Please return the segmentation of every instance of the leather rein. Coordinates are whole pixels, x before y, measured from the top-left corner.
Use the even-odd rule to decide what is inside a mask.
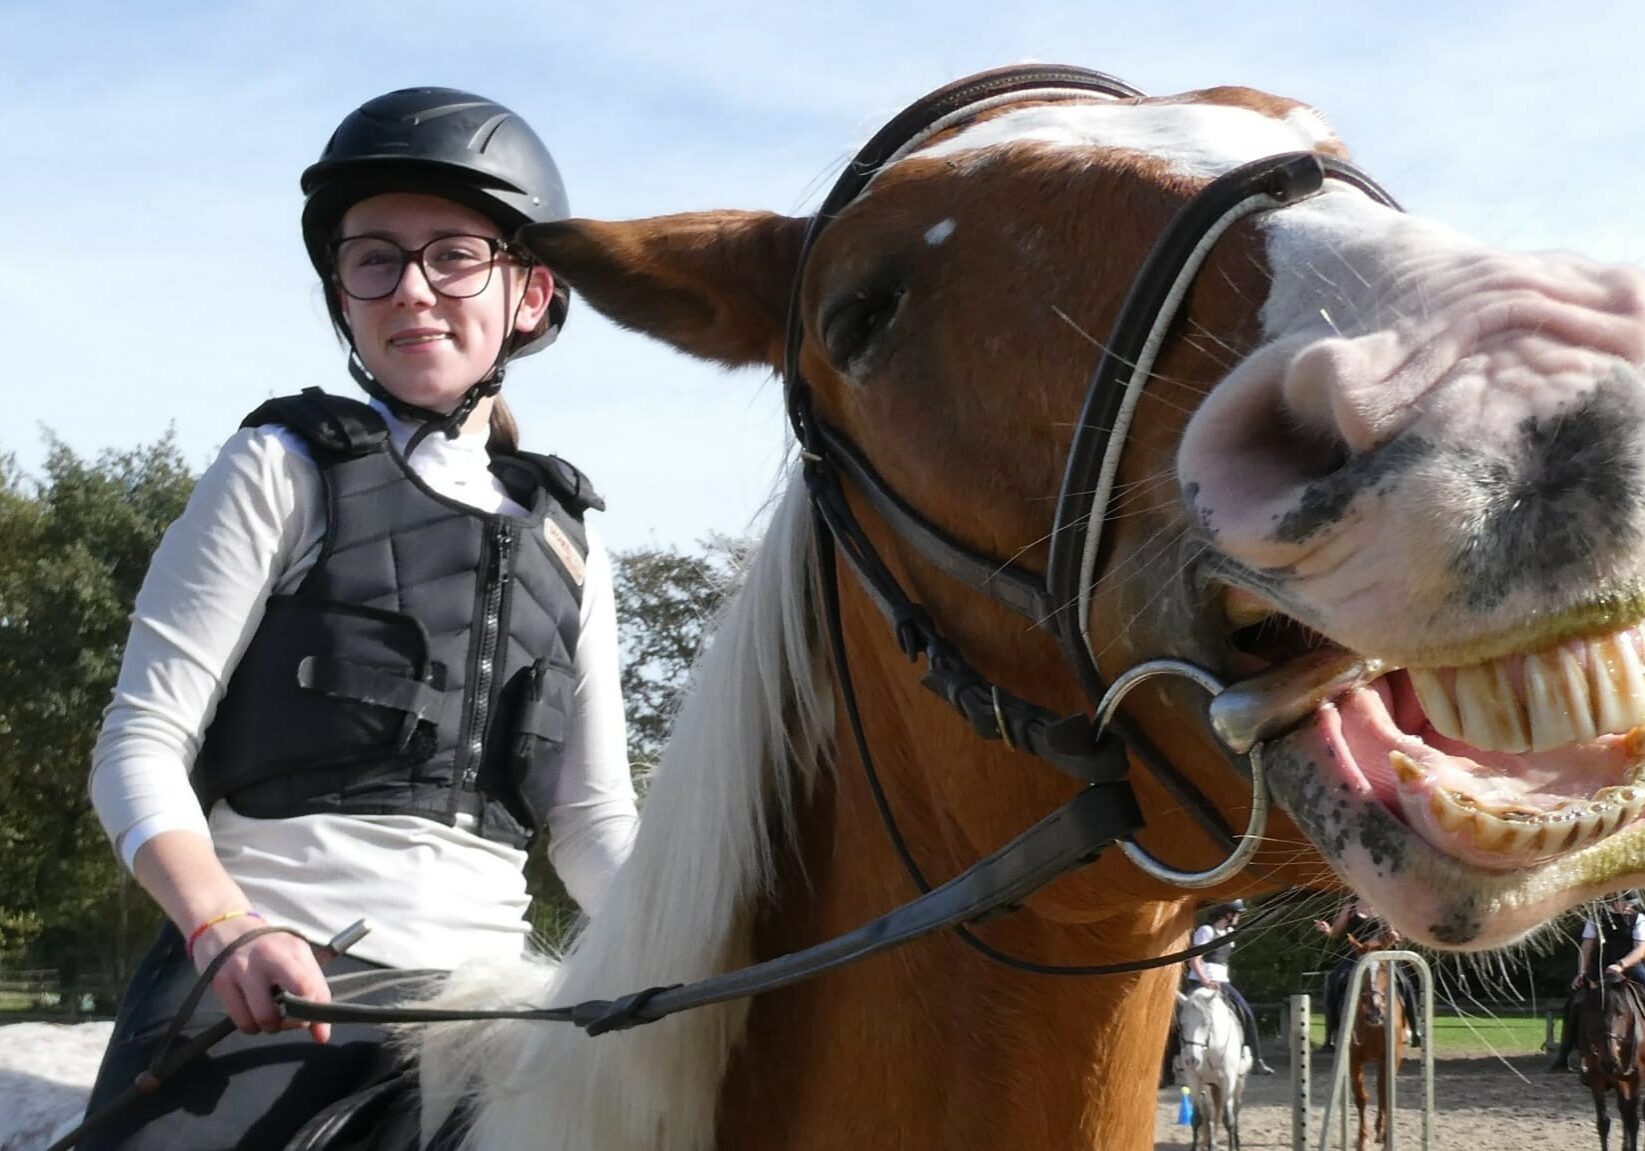
[[[279,997],[287,1016],[307,1022],[430,1022],[511,1019],[573,1022],[592,1036],[657,1020],[681,1011],[780,989],[949,927],[1000,963],[1043,974],[1116,975],[1179,963],[1225,944],[1228,937],[1160,956],[1109,964],[1055,968],[1010,956],[977,939],[966,925],[1012,910],[1034,891],[1094,860],[1114,842],[1144,872],[1178,886],[1205,889],[1242,870],[1263,836],[1268,801],[1258,742],[1244,757],[1254,796],[1248,827],[1236,836],[1203,793],[1116,711],[1128,690],[1154,676],[1183,676],[1214,697],[1224,686],[1212,673],[1179,659],[1148,660],[1107,683],[1098,669],[1086,622],[1128,423],[1179,305],[1217,237],[1246,215],[1307,200],[1333,179],[1351,184],[1383,203],[1393,203],[1375,183],[1343,161],[1309,151],[1279,155],[1248,164],[1211,181],[1186,204],[1163,233],[1133,283],[1088,390],[1058,498],[1050,560],[1044,576],[970,551],[908,506],[846,438],[817,417],[799,362],[805,329],[800,302],[806,262],[820,234],[887,167],[939,132],[990,108],[1019,100],[1140,99],[1142,93],[1105,74],[1069,67],[1028,66],[999,69],[950,84],[912,105],[881,129],[851,161],[809,224],[791,288],[785,350],[785,395],[816,520],[815,554],[823,618],[857,749],[892,842],[921,895],[847,934],[800,951],[695,982],[646,988],[621,997],[548,1008],[488,1011],[374,1007]],[[839,615],[836,548],[887,620],[901,651],[911,660],[926,659],[922,684],[950,704],[980,736],[1032,754],[1083,784],[1078,794],[1005,845],[940,886],[928,882],[900,833],[874,768],[851,677]],[[899,584],[870,542],[844,496],[848,483],[920,557],[1050,632],[1095,707],[1094,715],[1063,715],[1016,696],[979,673]],[[1142,762],[1230,855],[1213,869],[1184,872],[1156,861],[1131,838],[1145,823],[1128,778],[1130,755]],[[1233,934],[1250,930],[1287,903],[1282,898],[1253,913]]]

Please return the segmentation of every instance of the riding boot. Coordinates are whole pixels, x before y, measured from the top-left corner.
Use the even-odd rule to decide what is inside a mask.
[[[1569,1072],[1569,1062],[1575,1042],[1577,1027],[1576,1017],[1578,1000],[1574,991],[1567,1001],[1561,1029],[1561,1036],[1557,1052],[1546,1070],[1550,1073]]]
[[[1416,1005],[1417,995],[1411,979],[1402,970],[1396,973],[1398,983],[1398,993],[1412,1046],[1423,1047],[1427,1044],[1422,1024],[1422,1016]]]
[[[1351,963],[1339,963],[1326,979],[1324,1012],[1326,1023],[1325,1035],[1322,1050],[1328,1054],[1336,1050],[1347,987],[1347,974],[1351,969]]]
[[[1274,1069],[1266,1063],[1262,1056],[1257,1024],[1254,1013],[1242,996],[1231,996],[1240,1020],[1245,1042],[1252,1055],[1252,1068],[1258,1075],[1275,1075]]]

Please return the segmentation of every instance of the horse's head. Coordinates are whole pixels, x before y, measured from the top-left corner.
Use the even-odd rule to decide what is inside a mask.
[[[1579,1008],[1579,1030],[1583,1038],[1584,1060],[1603,1075],[1613,1077],[1627,1074],[1632,1069],[1639,1048],[1640,1036],[1634,996],[1623,977],[1607,972],[1604,978],[1585,980]]]
[[[1644,791],[1630,786],[1645,751],[1645,635],[1645,283],[1636,272],[1571,258],[1503,254],[1385,205],[1361,187],[1333,180],[1315,197],[1236,220],[1213,245],[1171,323],[1161,323],[1145,391],[1089,410],[1118,436],[1117,473],[1059,497],[1094,368],[1156,239],[1212,178],[1275,153],[1344,154],[1324,120],[1299,103],[1224,87],[1155,101],[1055,93],[981,106],[896,153],[806,241],[809,220],[722,211],[620,223],[573,221],[527,229],[523,241],[602,312],[702,358],[783,368],[791,283],[798,277],[794,361],[808,417],[868,464],[908,513],[993,565],[1040,572],[1053,562],[1053,534],[1101,525],[1076,596],[1045,605],[1054,614],[1077,602],[1096,667],[1110,680],[1144,659],[1177,656],[1229,679],[1293,825],[1279,821],[1252,872],[1269,883],[1319,882],[1318,860],[1298,852],[1302,830],[1335,871],[1420,941],[1460,948],[1494,945],[1645,870]],[[872,745],[915,832],[963,863],[1000,844],[1068,795],[1069,781],[1002,743],[983,743],[920,683],[849,569],[842,569],[845,628]],[[950,643],[997,686],[1061,714],[1090,708],[1063,644],[938,566],[897,513],[845,468],[840,481],[868,544]],[[1201,690],[1183,681],[1149,681],[1124,706],[1151,746],[1241,827],[1250,788],[1210,729]],[[1180,866],[1209,866],[1223,851],[1149,773],[1135,771],[1149,851]],[[1160,889],[1114,854],[1047,891],[1036,906],[1070,920]],[[1071,495],[1092,510],[1058,520]]]
[[[1367,971],[1358,1007],[1358,1013],[1361,1021],[1368,1026],[1377,1027],[1382,1025],[1389,1011],[1389,997],[1395,974],[1388,963],[1376,963]]]
[[[1220,995],[1216,989],[1199,987],[1180,998],[1177,1016],[1181,1052],[1179,1058],[1184,1072],[1191,1072],[1203,1066],[1208,1059],[1213,1036],[1212,1015]]]

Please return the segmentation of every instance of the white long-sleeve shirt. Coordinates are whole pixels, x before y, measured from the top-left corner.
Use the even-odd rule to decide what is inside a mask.
[[[238,431],[200,478],[184,512],[165,533],[138,595],[121,671],[93,756],[90,790],[96,813],[127,867],[146,840],[166,830],[190,830],[210,837],[221,862],[263,916],[321,942],[362,916],[374,929],[350,954],[395,967],[448,968],[473,956],[519,954],[529,933],[522,851],[415,816],[318,814],[276,820],[246,819],[221,802],[205,815],[187,778],[229,679],[261,622],[269,595],[294,592],[317,559],[326,526],[321,476],[303,441],[280,427]],[[575,695],[563,760],[547,822],[550,859],[574,900],[591,913],[631,846],[638,815],[629,771],[617,656],[617,629],[609,557],[590,528],[577,652]],[[485,512],[525,514],[487,468],[485,430],[451,438],[428,436],[411,456],[410,465],[435,492]],[[412,428],[377,404],[398,451]]]
[[[1228,933],[1232,928],[1219,928],[1209,924],[1200,924],[1192,934],[1189,947],[1197,947],[1220,938]],[[1224,984],[1229,981],[1229,965],[1211,960],[1209,954],[1200,956],[1200,962],[1208,980]],[[1192,963],[1189,963],[1189,978],[1196,983],[1200,982],[1199,974]]]

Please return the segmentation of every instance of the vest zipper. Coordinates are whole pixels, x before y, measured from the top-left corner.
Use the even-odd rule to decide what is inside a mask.
[[[510,573],[513,533],[511,525],[499,523],[494,529],[481,628],[479,649],[474,676],[465,764],[461,776],[461,790],[466,791],[475,789],[483,757],[486,730],[498,649],[501,607]]]

